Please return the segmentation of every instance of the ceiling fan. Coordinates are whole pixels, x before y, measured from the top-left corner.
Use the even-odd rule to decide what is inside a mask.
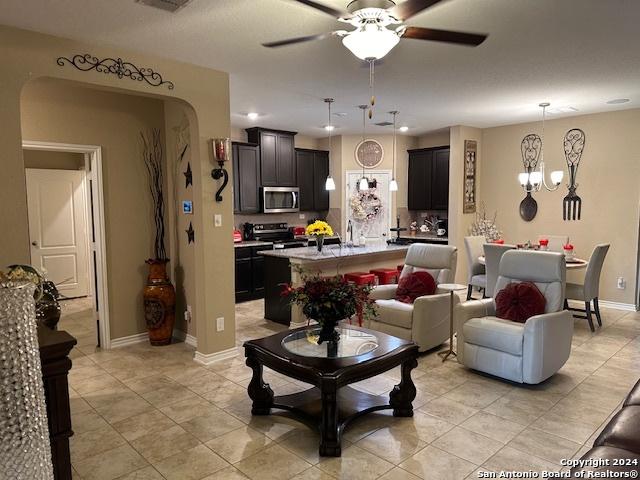
[[[332,16],[341,22],[349,24],[357,29],[350,31],[342,30],[266,43],[263,46],[272,48],[337,36],[342,38],[342,42],[354,55],[363,60],[377,60],[383,57],[399,43],[401,37],[473,46],[480,45],[488,35],[446,30],[407,26],[404,22],[419,13],[441,2],[443,0],[407,0],[398,4],[391,0],[354,0],[349,3],[345,11],[334,8],[313,0],[293,0]]]

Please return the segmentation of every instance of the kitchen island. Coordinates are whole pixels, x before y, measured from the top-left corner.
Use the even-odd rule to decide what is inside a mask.
[[[286,298],[281,295],[283,284],[300,285],[301,281],[299,268],[308,273],[320,272],[324,275],[333,275],[359,271],[367,272],[375,268],[395,268],[403,262],[409,245],[388,245],[384,242],[360,247],[349,247],[338,245],[326,245],[321,253],[314,247],[308,247],[263,251],[259,253],[265,257],[264,273],[265,293],[265,318],[276,322],[294,327],[305,325],[307,321],[297,306],[291,306]]]

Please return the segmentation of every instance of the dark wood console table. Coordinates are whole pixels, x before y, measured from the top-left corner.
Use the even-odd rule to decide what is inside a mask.
[[[39,324],[38,329],[38,339],[44,387],[54,474],[55,480],[71,480],[72,476],[69,443],[69,439],[72,435],[68,382],[68,373],[72,364],[71,360],[68,355],[73,347],[77,342],[75,338],[65,331],[56,331]]]

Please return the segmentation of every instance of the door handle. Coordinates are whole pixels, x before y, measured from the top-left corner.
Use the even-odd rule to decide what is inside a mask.
[[[38,246],[38,242],[37,241],[33,241],[31,242],[32,246]]]

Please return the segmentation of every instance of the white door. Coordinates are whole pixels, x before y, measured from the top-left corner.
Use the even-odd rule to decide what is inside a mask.
[[[89,295],[88,240],[85,177],[85,171],[41,169],[26,169],[27,193],[32,265],[46,271],[48,279],[56,283],[60,293],[68,297],[77,297]]]
[[[360,193],[358,189],[359,182],[362,177],[362,171],[350,171],[346,171],[346,208],[345,223],[352,222],[353,230],[353,237],[356,242],[362,234],[368,240],[386,240],[389,236],[389,231],[391,219],[391,193],[389,189],[389,183],[392,173],[388,170],[367,170],[366,174],[369,179],[376,181],[376,187],[370,189],[366,192]],[[342,230],[346,233],[346,224]]]

